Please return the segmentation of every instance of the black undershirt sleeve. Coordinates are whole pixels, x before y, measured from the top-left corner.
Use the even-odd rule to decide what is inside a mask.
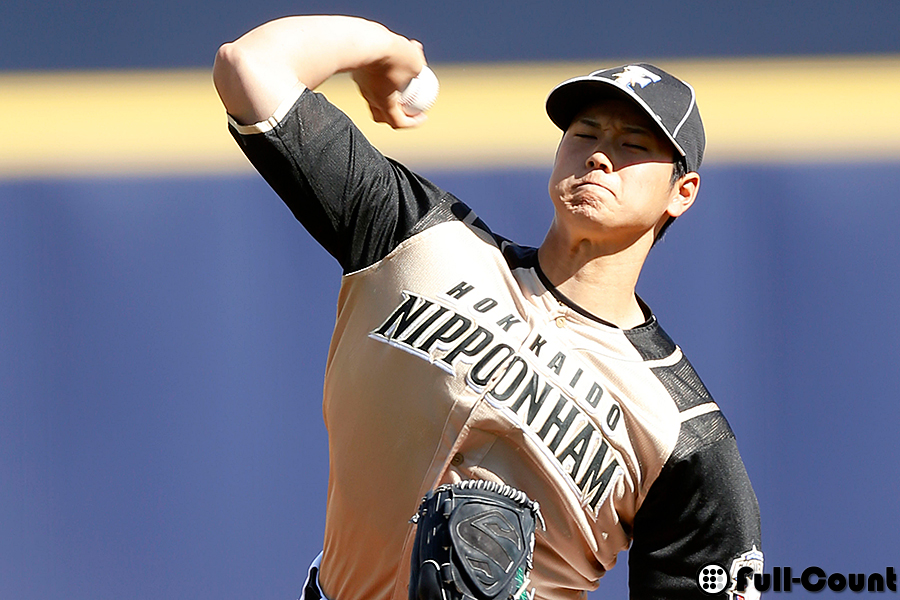
[[[730,573],[733,566],[761,554],[760,525],[758,504],[729,426],[719,410],[692,419],[684,423],[675,451],[652,486],[634,521],[633,544],[629,552],[629,586],[631,599],[726,598],[725,592],[711,595],[699,589],[701,569],[715,564]]]
[[[310,233],[341,265],[346,274],[376,263],[411,234],[429,211],[452,198],[428,181],[378,152],[346,115],[330,103],[320,94],[306,90],[275,128],[265,133],[241,135],[232,126],[231,133],[254,166]]]

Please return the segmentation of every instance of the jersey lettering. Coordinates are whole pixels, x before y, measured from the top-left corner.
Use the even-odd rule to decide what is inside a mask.
[[[541,348],[546,342],[541,335],[537,335],[535,339],[532,343],[529,349],[536,355],[534,356],[539,356]]]
[[[464,282],[461,282],[453,288],[447,292],[447,295],[458,299],[461,298],[475,287]]]
[[[496,300],[489,298],[485,298],[474,305],[474,310],[481,313],[485,313],[497,306],[499,304]]]
[[[617,428],[621,411],[615,401],[609,400],[595,421],[591,416],[605,398],[602,386],[595,380],[578,385],[585,373],[584,367],[577,367],[570,379],[559,379],[570,357],[553,343],[555,354],[549,363],[537,362],[541,348],[551,345],[549,339],[537,333],[521,354],[505,341],[506,328],[494,329],[491,323],[477,323],[476,316],[496,307],[496,301],[484,298],[469,306],[468,316],[440,301],[404,292],[402,300],[386,319],[370,333],[370,337],[407,351],[442,369],[450,375],[464,378],[469,387],[515,418],[523,429],[540,442],[574,490],[578,491],[585,507],[595,512],[621,467],[605,436],[612,436]],[[445,296],[458,299],[475,289],[472,285],[461,283]],[[511,322],[512,314],[503,321]]]
[[[557,352],[557,353],[548,365],[548,368],[552,370],[557,374],[560,374],[562,368],[565,361],[566,357],[562,352]]]
[[[504,329],[504,331],[508,332],[511,326],[518,323],[522,322],[521,320],[517,319],[512,315],[508,315],[496,323]]]

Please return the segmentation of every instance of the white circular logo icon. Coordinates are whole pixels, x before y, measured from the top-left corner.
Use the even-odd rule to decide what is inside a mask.
[[[725,590],[729,583],[729,578],[725,568],[715,564],[711,564],[702,568],[698,575],[698,585],[701,590],[708,594],[718,594]]]

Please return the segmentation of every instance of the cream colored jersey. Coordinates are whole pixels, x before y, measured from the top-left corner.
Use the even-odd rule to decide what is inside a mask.
[[[555,290],[540,270],[536,252],[494,235],[463,202],[375,151],[342,113],[317,94],[307,91],[290,99],[272,120],[252,127],[231,126],[233,134],[252,162],[316,239],[343,265],[344,273],[324,384],[324,416],[329,435],[330,472],[324,545],[319,582],[331,600],[406,600],[414,526],[409,522],[425,492],[441,484],[466,479],[494,480],[521,489],[540,504],[547,528],[537,532],[532,578],[538,599],[581,599],[629,546],[631,597],[704,597],[700,570],[713,563],[729,571],[748,564],[761,571],[758,507],[729,426],[688,361],[645,306],[646,323],[625,331],[588,314]]]

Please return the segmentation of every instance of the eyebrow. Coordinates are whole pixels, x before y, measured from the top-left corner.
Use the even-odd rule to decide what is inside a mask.
[[[575,122],[579,124],[585,125],[597,129],[602,129],[602,124],[598,121],[588,117],[579,117]]]
[[[636,125],[626,125],[621,128],[629,133],[634,133],[648,135],[653,135],[653,132],[648,128]]]

